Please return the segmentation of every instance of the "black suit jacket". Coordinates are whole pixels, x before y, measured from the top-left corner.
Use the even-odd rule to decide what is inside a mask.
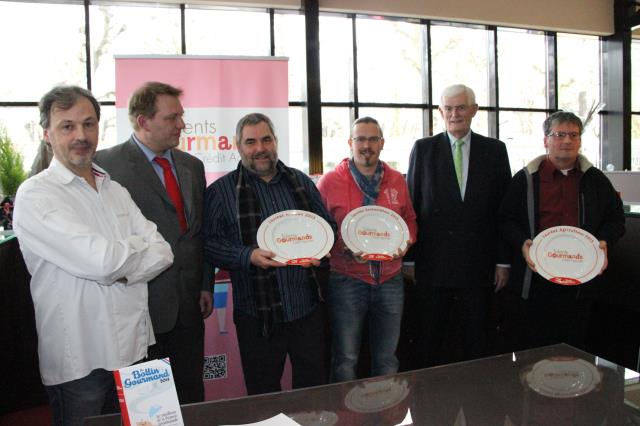
[[[109,172],[112,178],[127,189],[145,217],[156,224],[160,233],[170,245],[174,254],[174,262],[172,266],[149,283],[149,306],[154,332],[163,333],[173,330],[178,320],[185,326],[197,325],[203,321],[199,305],[199,301],[201,290],[211,291],[211,271],[204,262],[202,237],[201,233],[202,221],[203,197],[206,184],[203,164],[198,158],[174,148],[172,154],[184,202],[188,226],[187,232],[181,235],[176,211],[161,181],[146,157],[134,141],[130,140],[106,150],[99,151],[96,155],[95,162]]]
[[[472,133],[470,148],[468,174],[464,201],[462,200],[454,168],[451,146],[446,132],[416,141],[411,154],[407,179],[418,220],[418,238],[409,257],[416,263],[416,280],[419,286],[458,287],[493,286],[496,263],[510,263],[500,242],[497,212],[511,178],[510,167],[506,148],[503,142]]]

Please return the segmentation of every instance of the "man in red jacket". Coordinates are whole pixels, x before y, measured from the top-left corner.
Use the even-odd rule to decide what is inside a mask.
[[[352,253],[346,246],[340,232],[338,239],[331,252],[331,272],[328,291],[328,307],[332,337],[331,382],[337,382],[355,379],[363,326],[368,314],[372,376],[396,373],[398,368],[398,362],[395,352],[399,338],[404,299],[404,290],[401,269],[403,252],[397,252],[390,261],[374,261],[363,259],[360,253]],[[317,185],[325,204],[340,228],[346,214],[359,207],[369,205],[381,206],[395,211],[407,222],[410,236],[407,247],[416,239],[416,217],[404,178],[401,174],[379,159],[385,141],[379,123],[371,117],[362,117],[354,122],[351,137],[348,141],[353,158],[346,158],[333,170],[324,175]]]

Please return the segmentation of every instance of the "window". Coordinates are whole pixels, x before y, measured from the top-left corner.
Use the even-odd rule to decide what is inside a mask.
[[[180,13],[178,7],[104,6],[91,6],[89,11],[90,17],[90,36],[92,76],[92,92],[99,101],[115,101],[115,64],[114,55],[141,54],[179,54],[181,50],[180,31]],[[149,31],[149,28],[157,28],[157,31]],[[51,87],[46,87],[42,92],[46,92]]]
[[[498,55],[499,121],[498,125],[500,138],[507,147],[512,173],[516,172],[538,156],[544,153],[542,123],[547,116],[543,111],[549,107],[547,93],[549,85],[549,76],[547,66],[547,45],[546,38],[542,32],[504,28],[500,28],[497,33]]]
[[[289,85],[289,101],[297,106],[289,107],[289,156],[291,165],[303,171],[308,173],[309,167],[308,133],[307,128],[307,108],[301,106],[306,99],[307,93],[306,63],[305,20],[303,15],[295,12],[275,13],[274,22],[275,56],[289,57],[288,67]]]
[[[330,102],[351,101],[353,97],[353,54],[352,21],[343,16],[320,16],[320,28],[319,32],[320,44],[320,69],[322,102]]]
[[[422,30],[421,25],[412,23],[375,19],[364,19],[358,18],[356,22],[357,45],[358,85],[359,101],[367,102],[421,103],[424,95],[424,90],[422,86],[422,77],[424,73],[422,63]]]
[[[581,152],[593,163],[600,167],[600,118],[598,113],[603,106],[600,96],[601,92],[600,71],[600,44],[597,37],[583,36],[564,34],[557,35],[558,87],[558,103],[560,109],[573,112],[583,120],[585,128],[582,138],[582,147]]]
[[[542,33],[523,30],[507,29],[501,28],[498,33],[499,108],[547,108],[547,80],[546,60],[547,54],[545,37]]]
[[[0,69],[0,101],[38,101],[43,94],[56,84],[65,83],[86,87],[86,57],[84,47],[84,10],[82,5],[46,4],[0,2],[0,55],[3,59],[3,65]],[[6,126],[8,120],[0,117]],[[58,16],[61,19],[51,19]]]
[[[461,83],[472,88],[476,95],[476,102],[481,106],[489,106],[489,90],[488,57],[489,53],[488,40],[488,30],[455,25],[445,25],[433,24],[431,28],[431,40],[433,85],[432,94],[434,104],[439,104],[442,91],[449,85]]]
[[[382,157],[390,166],[406,173],[410,151],[415,140],[424,136],[424,102],[426,86],[424,80],[426,61],[426,27],[418,22],[407,22],[388,18],[335,15],[323,15],[320,20],[321,56],[321,79],[323,134],[323,160],[324,170],[332,170],[343,158],[351,156],[348,145],[352,123],[356,117],[370,116],[378,120],[383,130],[386,142]],[[352,36],[354,27],[356,36],[354,41]],[[358,56],[353,59],[354,51]],[[353,71],[357,69],[357,78]]]
[[[378,120],[382,128],[385,141],[384,148],[381,154],[381,159],[395,169],[403,172],[407,172],[409,158],[411,150],[415,141],[423,137],[423,129],[422,110],[413,108],[360,108],[360,116],[372,116]]]
[[[504,111],[500,113],[500,130],[501,140],[506,144],[512,171],[513,174],[524,167],[532,160],[545,153],[543,138],[542,124],[546,117],[545,113],[538,112],[516,111]]]
[[[194,8],[190,7],[185,10],[186,50],[187,54],[212,55],[242,55],[269,56],[270,52],[269,23],[269,15],[264,11],[248,11],[209,9]]]
[[[307,91],[306,86],[307,81],[306,76],[306,53],[305,20],[303,15],[296,13],[277,13],[275,16],[275,56],[283,56],[289,58],[288,70],[289,74],[289,97],[290,101],[302,101],[306,100]]]
[[[522,29],[394,17],[330,13],[320,14],[320,71],[323,141],[308,141],[305,18],[298,10],[167,4],[89,3],[87,28],[84,3],[56,4],[0,1],[0,38],[21,41],[0,43],[0,53],[9,63],[19,61],[20,66],[3,67],[0,82],[0,120],[30,165],[41,137],[36,105],[41,95],[57,83],[74,84],[90,88],[103,105],[101,147],[115,143],[113,55],[142,54],[180,54],[184,46],[186,54],[281,56],[289,57],[289,141],[292,165],[306,171],[310,162],[308,144],[322,143],[326,170],[349,154],[347,141],[353,119],[369,114],[381,122],[387,142],[382,158],[404,173],[414,140],[445,129],[437,108],[442,90],[450,84],[463,83],[474,89],[480,109],[473,122],[473,131],[502,139],[507,145],[514,172],[543,151],[541,123],[548,113],[558,108],[574,111],[582,118],[592,117],[585,130],[582,151],[595,165],[600,163],[601,40],[597,37]],[[640,84],[632,85],[632,169],[640,170]],[[632,42],[632,63],[640,63],[640,41]],[[640,81],[640,66],[633,68],[633,82]],[[28,30],[37,26],[42,37],[31,37]],[[88,29],[89,49],[85,46]],[[30,84],[15,84],[25,80]]]
[[[351,121],[351,117],[349,108],[333,107],[322,107],[323,136],[322,140],[323,152],[323,169],[325,172],[331,170],[343,159],[350,156],[350,152],[348,144],[348,138],[350,137]]]

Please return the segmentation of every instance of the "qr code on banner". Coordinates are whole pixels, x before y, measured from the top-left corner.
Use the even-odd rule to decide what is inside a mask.
[[[227,378],[227,359],[226,354],[221,354],[217,355],[205,356],[205,362],[204,366],[203,379],[206,380],[222,379]]]

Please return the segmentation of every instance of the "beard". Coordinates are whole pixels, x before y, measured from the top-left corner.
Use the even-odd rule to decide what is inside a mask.
[[[249,158],[244,156],[241,156],[242,163],[244,167],[251,171],[258,176],[262,177],[266,176],[270,176],[275,174],[276,166],[278,159],[277,152],[262,152],[254,155]],[[268,162],[261,162],[258,166],[257,160],[268,160]]]
[[[370,167],[376,164],[377,164],[378,158],[378,157],[375,152],[369,149],[365,149],[367,150],[362,150],[358,152],[360,158],[362,163],[365,167]]]
[[[60,147],[54,143],[52,145],[54,156],[60,161],[68,167],[82,169],[91,167],[95,153],[95,146],[86,140],[77,140],[66,147]],[[81,153],[75,151],[79,149]]]
[[[70,156],[69,162],[75,166],[80,167],[85,167],[90,166],[92,162],[95,155],[95,149],[85,155],[73,157]],[[88,149],[91,150],[92,146],[87,140],[78,140],[70,145],[70,150],[76,149],[78,148],[86,150]]]

